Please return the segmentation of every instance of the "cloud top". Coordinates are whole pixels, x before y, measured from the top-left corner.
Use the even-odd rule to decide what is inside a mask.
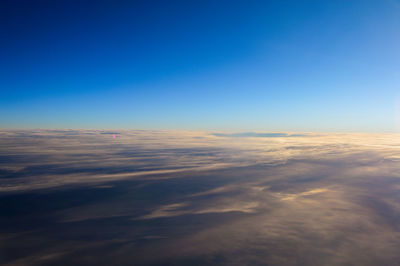
[[[118,260],[120,265],[188,264],[235,265],[249,264],[294,265],[300,262],[306,265],[396,265],[400,259],[397,248],[400,244],[400,173],[398,164],[400,156],[400,137],[396,135],[374,134],[295,134],[285,134],[264,137],[250,134],[238,137],[224,136],[208,132],[136,131],[56,130],[16,131],[2,130],[0,136],[0,237],[7,254],[0,249],[0,262],[5,265],[40,264],[77,265],[84,256],[86,264],[109,265]]]

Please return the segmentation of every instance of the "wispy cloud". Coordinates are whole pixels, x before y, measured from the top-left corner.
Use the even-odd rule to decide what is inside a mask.
[[[33,132],[23,131],[0,131],[0,173],[1,241],[7,245],[20,247],[24,243],[39,243],[30,249],[20,249],[18,257],[7,257],[6,262],[10,265],[48,262],[74,264],[81,253],[90,254],[85,258],[91,263],[111,263],[117,258],[123,264],[149,264],[164,261],[184,265],[194,260],[203,264],[212,264],[218,256],[220,264],[231,265],[252,261],[256,264],[291,265],[298,263],[324,265],[342,265],[348,263],[359,265],[396,265],[399,258],[397,248],[400,243],[400,197],[400,175],[398,163],[400,156],[400,137],[396,135],[360,134],[301,134],[296,137],[224,137],[205,132],[121,131],[105,134],[101,131],[60,131],[38,130]],[[53,235],[64,241],[54,241]],[[118,133],[117,139],[111,136]]]

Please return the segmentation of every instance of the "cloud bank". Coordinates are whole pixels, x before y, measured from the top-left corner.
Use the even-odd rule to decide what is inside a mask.
[[[191,264],[238,265],[400,265],[398,249],[400,242],[400,136],[393,134],[283,134],[260,133],[235,136],[206,132],[65,130],[10,131],[4,130],[0,132],[0,263],[6,265],[68,265],[79,264],[108,265],[117,263],[121,265],[186,265]]]

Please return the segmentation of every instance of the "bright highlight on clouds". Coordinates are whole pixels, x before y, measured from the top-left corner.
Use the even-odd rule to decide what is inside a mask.
[[[205,171],[258,165],[277,166],[286,164],[292,160],[331,159],[343,160],[350,155],[354,162],[370,161],[368,155],[382,163],[396,162],[400,156],[400,137],[395,134],[322,134],[264,133],[250,133],[228,134],[188,131],[123,131],[116,133],[92,130],[68,130],[62,131],[46,130],[36,131],[0,131],[1,156],[5,159],[0,169],[4,177],[0,181],[0,191],[25,189],[29,190],[71,184],[88,183],[100,183],[123,179],[150,179],[169,178],[175,174],[196,171]],[[341,171],[357,172],[359,166]],[[300,168],[295,171],[307,173],[308,169]],[[369,166],[362,168],[372,171],[377,168]],[[110,134],[115,141],[118,134],[118,142],[110,141]]]

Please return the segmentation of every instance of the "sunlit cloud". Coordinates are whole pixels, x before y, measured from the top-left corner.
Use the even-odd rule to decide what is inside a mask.
[[[342,265],[350,261],[357,265],[373,265],[375,260],[391,266],[398,259],[400,200],[400,173],[398,166],[400,155],[400,137],[394,134],[300,134],[295,137],[280,136],[268,137],[238,137],[215,135],[211,132],[133,131],[106,132],[91,130],[70,130],[62,131],[38,130],[33,132],[23,131],[0,131],[0,193],[5,197],[14,197],[20,200],[18,207],[45,209],[52,218],[52,225],[64,237],[63,229],[72,227],[79,228],[75,237],[81,241],[79,249],[91,250],[112,247],[104,259],[110,263],[116,256],[125,264],[133,260],[139,264],[156,263],[161,260],[185,264],[187,259],[196,258],[204,264],[213,263],[215,253],[222,257],[225,265],[242,264],[244,258],[260,264],[296,264],[299,257],[306,263]],[[36,228],[22,234],[2,234],[9,244],[29,239],[41,239],[43,247],[36,255],[27,252],[26,256],[13,262],[20,263],[66,260],[72,263],[79,252],[74,239],[51,246],[52,240]],[[48,202],[62,200],[67,202],[63,208],[55,209]],[[100,242],[88,239],[80,240],[80,235],[97,234]],[[36,195],[33,201],[23,195]],[[114,228],[112,232],[103,229],[110,226]],[[146,243],[137,249],[137,242]]]

